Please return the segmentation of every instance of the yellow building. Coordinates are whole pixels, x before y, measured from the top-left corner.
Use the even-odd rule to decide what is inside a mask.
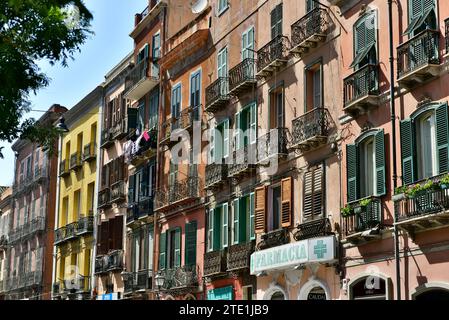
[[[91,279],[92,269],[94,216],[97,205],[96,201],[97,187],[97,161],[99,134],[99,125],[103,88],[99,86],[64,115],[65,121],[68,131],[62,135],[60,139],[58,197],[57,210],[55,226],[54,274],[53,299],[91,299]]]

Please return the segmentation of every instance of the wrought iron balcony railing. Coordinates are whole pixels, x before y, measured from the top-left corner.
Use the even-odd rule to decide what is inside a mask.
[[[76,237],[76,235],[77,223],[75,222],[55,230],[55,238],[54,243],[57,244],[67,241]]]
[[[40,167],[36,167],[34,171],[34,181],[37,182],[41,181],[48,178],[48,173],[47,168],[46,166],[42,166]]]
[[[205,277],[210,277],[217,276],[226,272],[227,254],[227,250],[219,250],[205,253],[204,258],[203,272]]]
[[[109,206],[110,206],[111,200],[110,201],[111,197],[110,190],[109,188],[105,188],[99,192],[98,195],[98,207],[99,209],[103,209]]]
[[[84,146],[84,148],[82,160],[84,161],[88,161],[88,162],[95,159],[96,157],[96,144],[94,141],[93,143],[89,143]]]
[[[94,217],[90,215],[88,216],[84,216],[79,219],[76,224],[76,234],[79,235],[80,235],[93,232],[93,225]]]
[[[344,234],[348,237],[352,235],[373,229],[382,227],[383,223],[382,208],[382,203],[380,198],[375,197],[366,198],[372,200],[366,205],[361,205],[360,200],[355,202],[349,203],[348,205],[351,209],[351,215],[347,216],[343,218],[344,226],[343,225]]]
[[[330,222],[328,218],[322,218],[303,223],[297,225],[297,230],[294,234],[294,239],[297,241],[313,238],[325,236],[332,234],[332,228]]]
[[[122,118],[124,119],[119,119],[115,125],[110,129],[111,137],[112,140],[124,138],[129,132],[128,123],[128,118],[126,117]]]
[[[102,274],[107,272],[108,260],[108,256],[106,255],[97,255],[95,259],[94,273],[97,274]]]
[[[256,144],[252,145],[248,145],[233,152],[233,161],[228,167],[228,177],[237,177],[242,174],[255,170],[257,161],[256,156],[257,155]]]
[[[118,271],[123,269],[123,257],[124,251],[122,250],[115,250],[111,252],[110,252],[107,257],[108,257],[107,270],[110,271]]]
[[[229,91],[229,77],[220,77],[206,88],[206,106],[205,110],[208,112],[216,112],[221,107],[227,104],[230,98]]]
[[[69,165],[68,160],[65,159],[60,162],[60,168],[59,173],[60,177],[64,177],[65,176],[70,175]]]
[[[292,121],[292,148],[297,148],[304,152],[316,148],[325,143],[327,143],[328,136],[332,128],[333,122],[328,109],[324,108],[316,108],[297,118]]]
[[[379,65],[375,64],[367,64],[344,79],[344,108],[348,111],[353,111],[350,109],[358,109],[373,105],[377,105],[378,101],[377,99],[379,94]]]
[[[300,19],[291,26],[292,47],[291,51],[300,55],[301,55],[307,52],[312,48],[317,46],[317,43],[325,41],[329,32],[330,22],[330,18],[326,10],[322,8],[315,8]]]
[[[76,279],[76,286],[77,292],[83,292],[81,293],[88,292],[89,292],[91,287],[91,280],[90,276],[85,276],[79,275]]]
[[[81,153],[79,152],[75,152],[77,153],[73,153],[70,157],[70,168],[71,170],[75,170],[81,167],[82,166]]]
[[[399,82],[408,80],[407,75],[420,72],[424,76],[429,76],[429,73],[434,73],[436,72],[427,68],[433,66],[438,66],[440,62],[439,46],[440,34],[438,30],[433,30],[427,29],[397,47],[397,54],[398,80]]]
[[[272,129],[266,134],[258,138],[258,162],[262,162],[266,160],[270,159],[274,157],[284,157],[288,155],[287,144],[288,146],[288,135],[289,133],[287,128],[275,128],[277,129]]]
[[[116,203],[126,200],[125,185],[124,181],[119,181],[111,185],[110,192],[110,202],[112,203]]]
[[[183,203],[194,201],[200,197],[202,193],[203,188],[202,179],[197,176],[192,176],[180,181],[177,181],[171,185],[166,188],[162,188],[156,192],[156,209],[163,209],[168,208],[175,205],[180,205]]]
[[[445,21],[445,41],[446,49],[446,53],[449,54],[449,19],[448,17]]]
[[[142,290],[151,289],[152,285],[152,270],[140,270],[134,274],[135,280],[134,290]]]
[[[290,47],[289,39],[285,36],[279,35],[272,40],[260,49],[257,53],[257,74],[261,76],[266,77],[270,75],[281,67],[287,63]]]
[[[246,269],[250,269],[250,255],[254,252],[255,248],[254,242],[247,242],[249,243],[244,243],[230,246],[228,250],[227,265],[227,271],[233,271]]]
[[[226,183],[227,179],[227,170],[228,166],[224,164],[208,164],[206,167],[206,172],[205,187],[209,189],[209,188],[213,188],[225,183]]]
[[[124,272],[123,274],[122,272],[122,277],[124,285],[124,293],[127,294],[128,294],[134,291],[134,277],[132,272]]]
[[[198,266],[195,265],[191,266],[184,266],[176,268],[170,269],[161,270],[159,274],[162,274],[165,279],[163,286],[161,287],[161,291],[166,291],[184,289],[193,289],[198,286],[199,281],[199,277]]]
[[[261,240],[257,245],[257,249],[259,250],[263,250],[278,246],[281,246],[287,244],[290,240],[289,236],[288,231],[287,229],[279,229],[264,234],[261,236]]]
[[[250,58],[246,58],[241,62],[229,71],[229,90],[230,94],[237,96],[249,89],[254,88],[257,83],[256,74],[256,68],[257,60]]]
[[[135,100],[139,100],[144,94],[148,92],[156,86],[159,82],[159,68],[156,62],[152,58],[148,58],[137,63],[134,68],[130,71],[126,78],[125,85],[125,97]]]
[[[102,148],[106,148],[113,144],[113,141],[110,129],[108,128],[106,128],[102,130],[101,137],[101,142],[100,147]]]

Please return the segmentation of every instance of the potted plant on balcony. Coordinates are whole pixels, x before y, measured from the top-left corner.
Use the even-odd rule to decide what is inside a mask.
[[[395,193],[392,198],[393,202],[397,202],[403,200],[407,198],[408,188],[408,186],[400,186],[402,187],[398,187],[395,189]]]
[[[444,189],[449,189],[449,174],[446,174],[446,175],[442,177],[439,181],[439,185],[441,189],[446,190]]]
[[[354,215],[354,211],[353,211],[352,207],[351,207],[348,205],[344,206],[346,207],[341,208],[341,213],[343,217],[347,217],[352,216]]]

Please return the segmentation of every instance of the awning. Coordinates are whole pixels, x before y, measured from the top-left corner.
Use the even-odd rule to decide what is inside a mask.
[[[375,47],[376,43],[374,41],[373,43],[363,50],[358,53],[354,59],[350,66],[350,68],[353,68],[359,64],[368,54],[373,47]]]

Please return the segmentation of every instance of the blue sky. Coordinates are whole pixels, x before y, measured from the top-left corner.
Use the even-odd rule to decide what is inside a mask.
[[[92,28],[95,33],[82,47],[80,53],[75,56],[75,60],[70,62],[68,67],[64,68],[58,65],[50,66],[44,61],[38,63],[42,69],[51,79],[50,85],[38,92],[36,96],[31,96],[32,108],[39,110],[47,110],[53,103],[58,103],[70,109],[74,105],[104,80],[104,75],[125,57],[133,48],[133,42],[129,35],[133,27],[135,13],[143,11],[147,4],[148,0],[86,0],[85,3],[94,16]],[[9,144],[0,141],[0,147],[4,146],[3,153],[5,158],[0,160],[0,185],[12,185],[14,173],[14,156]],[[39,118],[43,113],[31,112],[26,117]]]

